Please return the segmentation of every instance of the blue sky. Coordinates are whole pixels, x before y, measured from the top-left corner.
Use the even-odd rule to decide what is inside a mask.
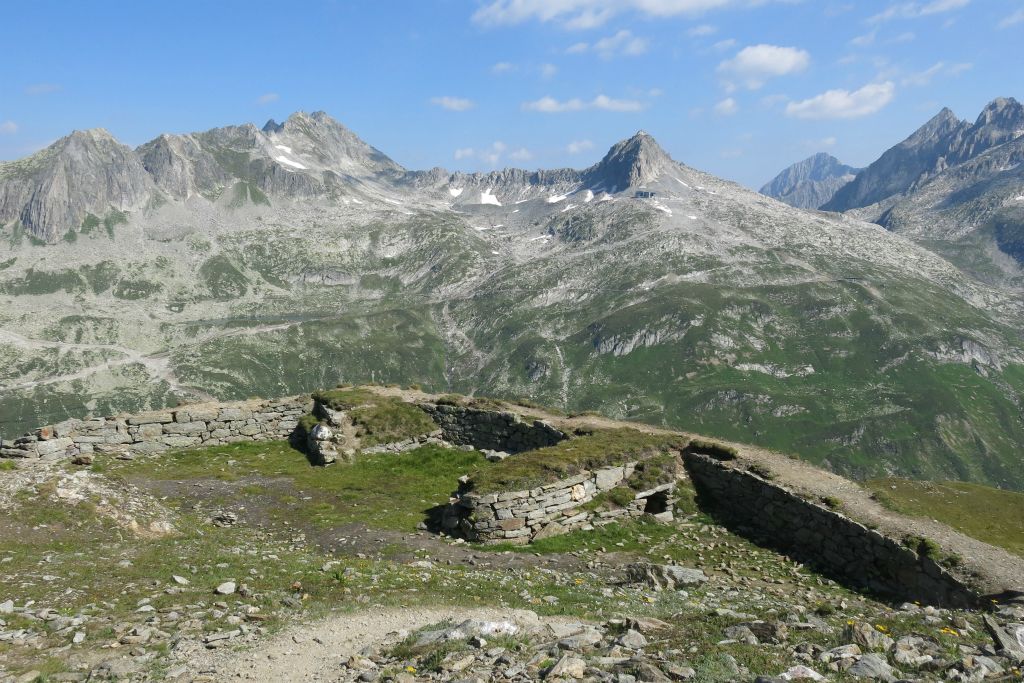
[[[104,127],[126,144],[138,145],[163,132],[186,132],[237,123],[282,119],[295,110],[325,110],[406,167],[482,170],[512,165],[529,168],[590,165],[612,144],[642,128],[652,133],[678,161],[757,187],[783,167],[816,151],[829,151],[849,164],[867,164],[946,105],[972,121],[987,102],[998,96],[1024,97],[1024,1],[1015,0],[412,0],[270,2],[223,0],[216,2],[43,1],[6,3],[0,37],[5,47],[0,78],[0,160],[22,157],[77,128]]]

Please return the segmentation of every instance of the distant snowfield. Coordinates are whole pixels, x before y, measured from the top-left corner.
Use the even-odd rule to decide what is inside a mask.
[[[614,197],[610,194],[606,192],[602,194],[598,201],[601,202],[614,201]]]
[[[448,191],[451,197],[456,198],[460,196],[463,192],[465,188],[460,188],[448,187]]]
[[[595,195],[594,195],[593,191],[588,189],[585,194],[584,197],[583,201],[586,203],[593,201]]]
[[[551,204],[557,203],[563,201],[567,199],[567,195],[553,195],[546,198],[546,203]]]
[[[573,209],[577,207],[577,205],[573,204],[569,204],[569,205],[562,209],[560,213],[564,213]]]
[[[292,154],[292,148],[289,147],[284,145],[275,145],[275,148],[283,151],[288,154]]]
[[[291,160],[286,157],[282,156],[276,156],[275,159],[278,162],[298,169],[305,170],[307,169],[307,167],[298,162]]]
[[[492,192],[492,188],[488,188],[481,193],[480,202],[482,204],[486,204],[498,206],[502,206],[501,202],[498,199]]]

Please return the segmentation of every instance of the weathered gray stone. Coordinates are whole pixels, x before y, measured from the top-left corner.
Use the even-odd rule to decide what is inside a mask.
[[[702,570],[669,565],[656,565],[648,563],[637,563],[626,566],[627,579],[634,583],[644,583],[656,589],[674,590],[681,587],[697,585],[707,582],[708,578]]]
[[[892,668],[884,658],[879,655],[873,653],[869,653],[862,656],[848,669],[846,673],[851,676],[858,678],[865,678],[874,680],[891,681],[896,680]]]
[[[126,421],[131,425],[142,425],[168,423],[173,422],[174,416],[172,412],[168,411],[159,411],[139,414],[128,417]]]

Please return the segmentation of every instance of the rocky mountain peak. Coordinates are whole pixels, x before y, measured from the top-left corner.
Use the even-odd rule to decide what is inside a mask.
[[[621,191],[631,187],[643,185],[658,178],[662,172],[677,165],[650,134],[640,129],[635,135],[614,145],[600,162],[583,173],[592,187],[605,189],[611,191]]]
[[[900,144],[904,147],[915,147],[932,142],[937,139],[946,137],[954,131],[969,127],[968,123],[958,118],[947,106]]]
[[[138,208],[148,198],[153,186],[152,181],[135,152],[119,142],[107,131],[101,128],[77,130],[21,163],[12,163],[0,189],[0,225],[15,218],[37,238],[52,242],[71,230],[77,229],[88,214],[104,216],[113,210],[123,211]]]
[[[109,131],[100,127],[81,130],[75,130],[66,137],[61,140],[66,143],[106,144],[112,143],[115,144],[120,144]]]
[[[404,169],[379,150],[368,144],[338,121],[321,110],[310,114],[298,110],[279,125],[272,118],[262,129],[263,134],[269,136],[276,149],[286,148],[327,170],[346,175],[359,176],[404,173]]]
[[[261,130],[265,133],[273,133],[280,132],[283,128],[283,124],[278,124],[275,119],[271,118],[266,123]]]
[[[831,199],[839,189],[850,182],[862,170],[844,164],[828,153],[820,152],[787,168],[761,189],[761,193],[797,207],[816,209]]]
[[[1001,128],[1015,128],[1024,127],[1024,106],[1014,98],[997,98],[988,104],[981,112],[975,124],[976,127],[983,126],[997,126]]]

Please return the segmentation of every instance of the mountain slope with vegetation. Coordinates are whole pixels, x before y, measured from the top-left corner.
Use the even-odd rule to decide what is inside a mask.
[[[138,149],[149,194],[140,208],[91,206],[79,226],[42,232],[13,218],[1,230],[9,256],[0,262],[0,431],[8,439],[33,426],[89,413],[100,415],[206,397],[237,398],[294,394],[343,381],[416,382],[434,390],[530,397],[569,410],[599,410],[618,417],[688,428],[775,447],[853,475],[958,478],[1022,489],[1024,354],[1020,340],[1022,302],[1012,291],[979,283],[936,254],[876,226],[845,217],[811,215],[674,161],[644,132],[623,141],[589,169],[479,174],[405,171],[326,115],[297,113],[282,124],[232,127],[185,136],[165,136]],[[98,173],[112,162],[93,158]]]

